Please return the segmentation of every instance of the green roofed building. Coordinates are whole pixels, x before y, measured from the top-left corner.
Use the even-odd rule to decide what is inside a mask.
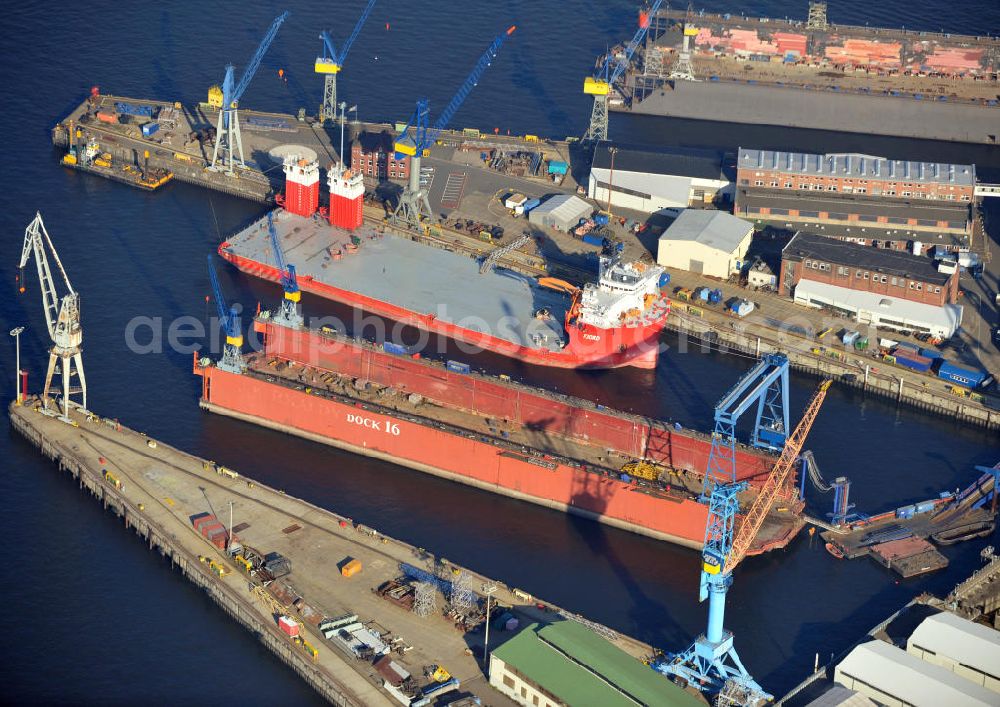
[[[491,685],[520,704],[535,707],[583,706],[618,707],[632,707],[639,705],[670,707],[704,707],[705,703],[575,621],[561,621],[553,624],[531,624],[491,653],[489,675]]]

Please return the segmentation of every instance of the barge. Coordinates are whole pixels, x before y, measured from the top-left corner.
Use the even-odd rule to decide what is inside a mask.
[[[414,354],[391,353],[375,345],[330,332],[278,324],[265,313],[253,322],[264,348],[246,357],[243,372],[224,370],[207,358],[195,359],[193,372],[202,378],[201,408],[394,463],[495,493],[596,520],[616,527],[696,549],[703,544],[708,507],[698,501],[711,444],[710,437],[670,426],[660,421],[607,409],[593,403],[473,372],[462,364],[434,362]],[[792,488],[771,513],[752,550],[756,554],[786,545],[802,527],[801,505]],[[747,447],[738,449],[739,478],[749,483],[743,502],[748,504],[769,473],[775,457]]]

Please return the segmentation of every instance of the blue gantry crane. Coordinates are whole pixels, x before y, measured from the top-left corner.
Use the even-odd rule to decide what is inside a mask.
[[[295,265],[286,263],[273,220],[273,211],[268,213],[268,227],[271,245],[276,265],[281,273],[280,280],[284,295],[281,308],[274,316],[275,321],[290,327],[301,327],[303,323],[303,318],[299,308],[301,293],[297,281]]]
[[[651,23],[663,0],[655,0],[649,8],[640,12],[639,26],[632,38],[621,53],[609,52],[593,76],[586,77],[584,83],[584,93],[595,97],[588,129],[583,137],[585,142],[595,142],[608,139],[608,103],[610,93],[618,88],[618,83],[622,78],[630,65],[635,52],[646,36]]]
[[[495,58],[508,37],[514,33],[516,26],[511,26],[504,32],[496,36],[432,127],[429,127],[429,100],[420,98],[416,103],[416,109],[394,146],[397,159],[402,159],[404,155],[411,158],[408,184],[400,198],[393,217],[398,221],[419,227],[422,219],[434,219],[426,191],[420,188],[420,160],[434,143],[441,131],[445,129],[457,111]]]
[[[320,35],[323,44],[322,55],[315,60],[314,72],[325,75],[323,99],[320,110],[319,118],[321,123],[334,118],[336,114],[337,102],[337,75],[342,69],[348,53],[375,5],[376,0],[369,0],[355,26],[351,35],[338,52],[329,33],[325,29]]]
[[[218,310],[219,324],[226,338],[222,358],[218,363],[217,367],[228,372],[240,374],[246,369],[242,354],[243,336],[239,313],[235,303],[231,308],[227,308],[214,266],[211,255],[208,255],[208,269],[214,297]]]
[[[280,27],[290,14],[287,10],[274,20],[245,69],[238,83],[234,85],[234,68],[232,64],[227,65],[221,91],[220,109],[215,142],[210,169],[224,171],[232,175],[235,167],[245,167],[237,110],[239,101],[255,75],[265,54],[272,43]],[[210,90],[210,102],[213,94]]]
[[[807,435],[818,413],[830,384],[825,380],[814,395],[795,430],[782,438],[781,452],[738,527],[739,494],[747,488],[746,482],[737,480],[736,425],[741,415],[756,405],[758,410],[754,436],[759,438],[762,427],[762,401],[766,401],[775,382],[787,381],[788,361],[784,355],[773,354],[766,357],[725,396],[716,407],[715,428],[701,498],[709,506],[703,550],[699,601],[710,600],[707,630],[685,651],[655,660],[651,666],[662,674],[681,678],[703,690],[723,693],[730,704],[755,705],[771,698],[751,676],[740,660],[735,649],[733,634],[724,628],[725,597],[732,583],[732,571],[745,558],[773,503],[788,489],[787,485]],[[782,401],[782,418],[787,421],[787,388]]]

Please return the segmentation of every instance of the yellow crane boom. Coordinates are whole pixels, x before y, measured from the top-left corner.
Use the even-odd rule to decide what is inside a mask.
[[[800,421],[786,441],[778,459],[736,531],[729,557],[724,564],[730,573],[746,555],[761,527],[771,507],[785,483],[801,452],[806,438],[817,416],[832,381],[826,379],[819,386],[809,403]]]

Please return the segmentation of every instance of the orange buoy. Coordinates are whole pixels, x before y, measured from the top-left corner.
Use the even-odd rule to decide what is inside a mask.
[[[284,76],[284,70],[283,68],[279,68],[278,72],[279,78],[283,78]]]

